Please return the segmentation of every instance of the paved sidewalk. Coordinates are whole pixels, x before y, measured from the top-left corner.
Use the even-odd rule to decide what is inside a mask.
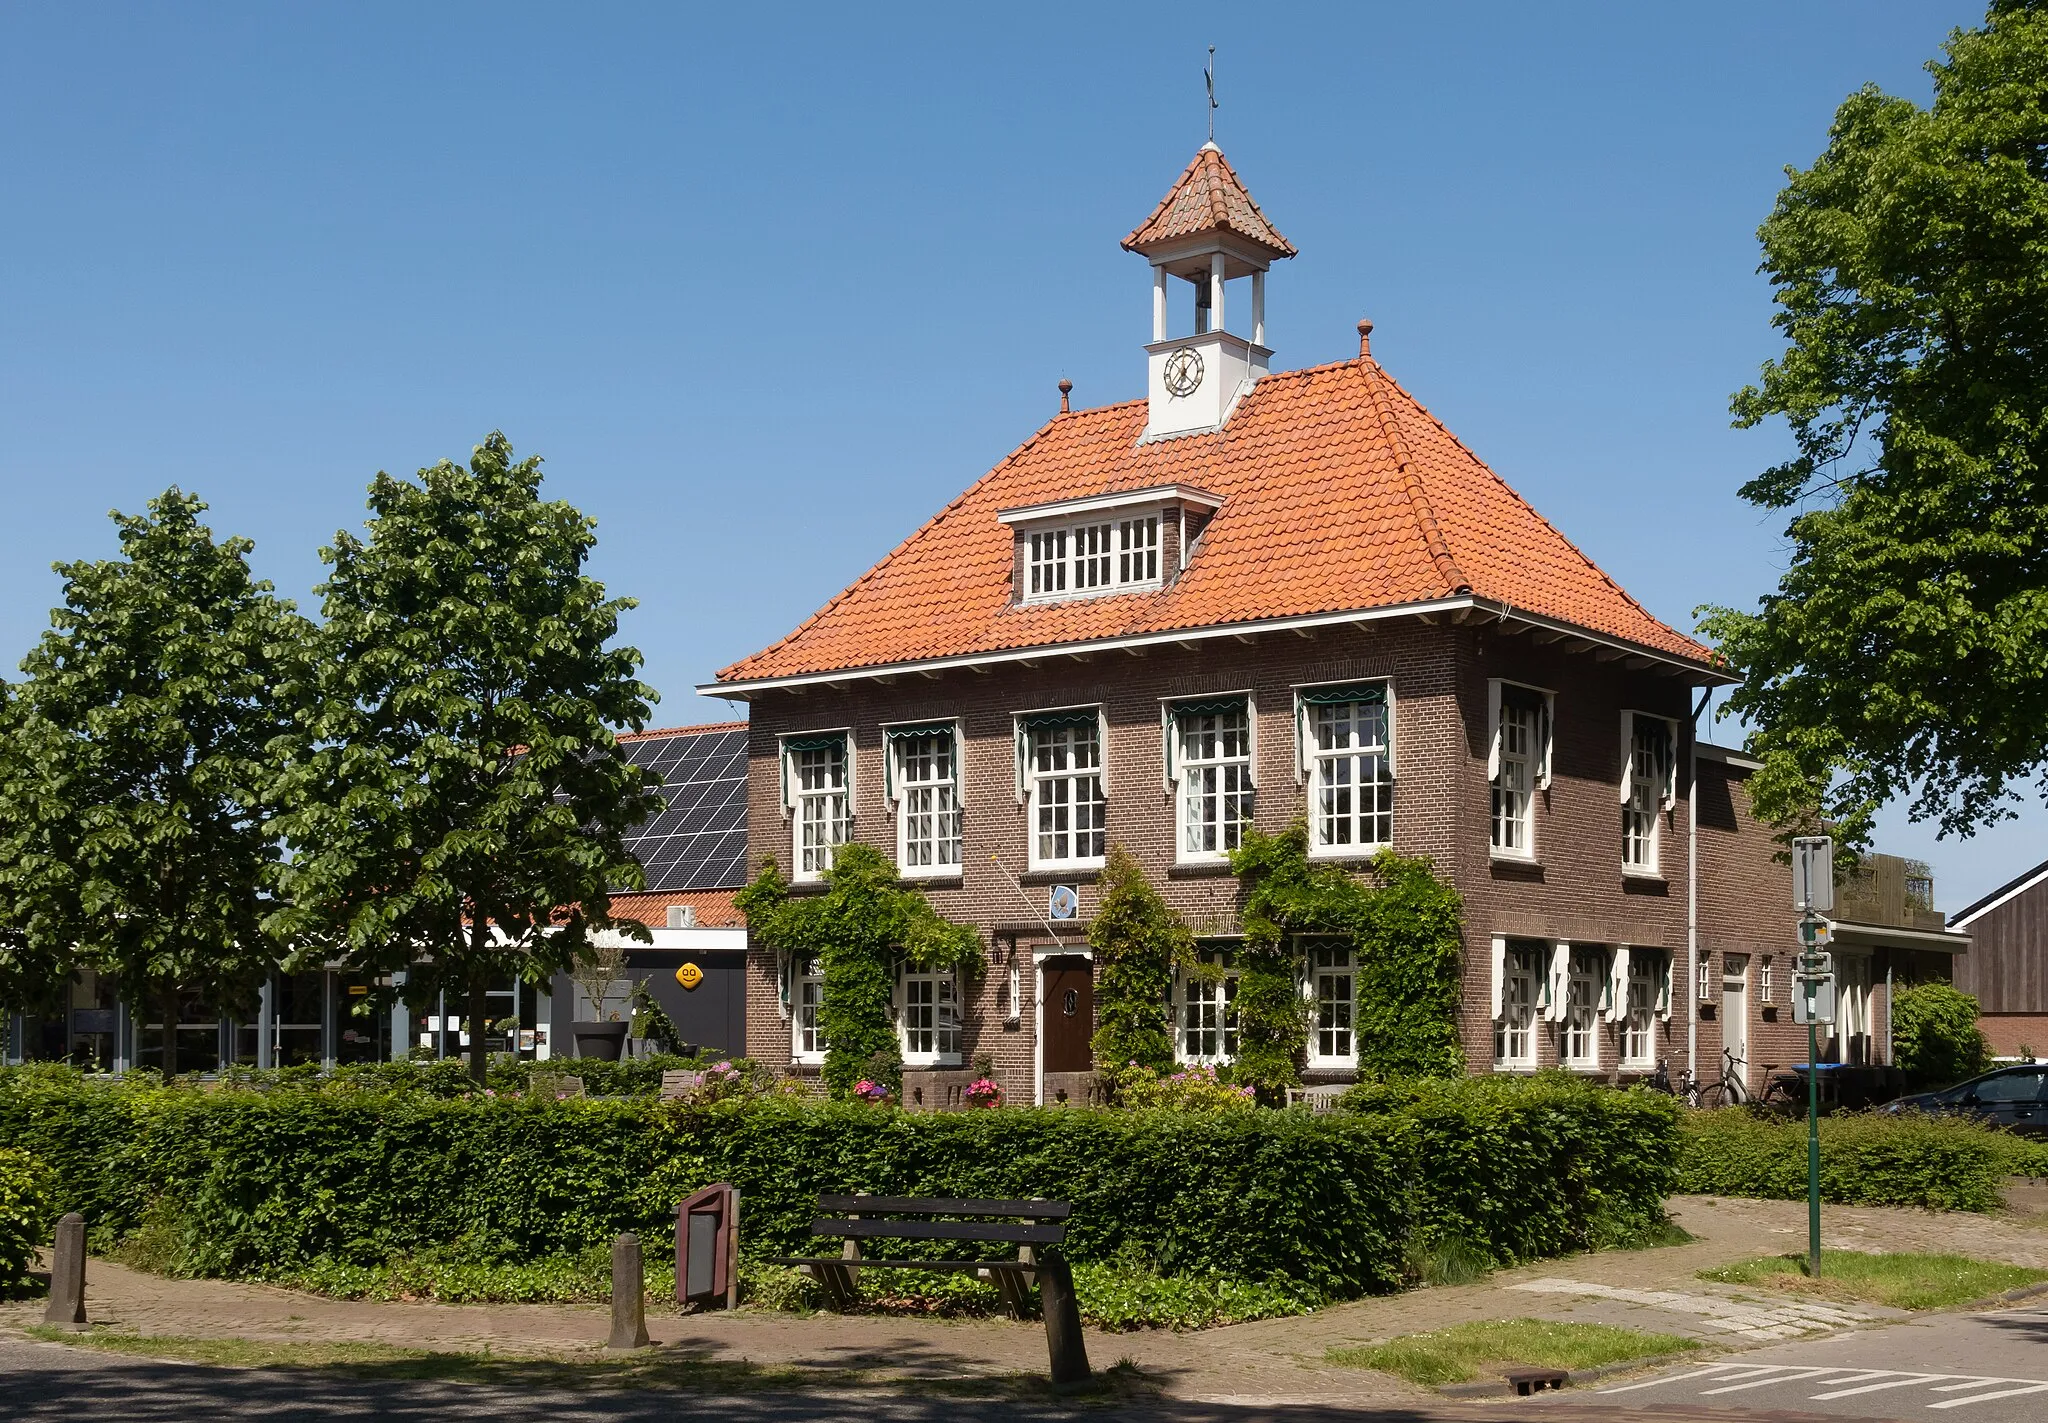
[[[1523,1316],[1605,1323],[1694,1337],[1715,1351],[1901,1316],[1874,1306],[1843,1307],[1760,1288],[1724,1286],[1696,1279],[1699,1268],[1800,1248],[1804,1238],[1804,1204],[1681,1197],[1672,1203],[1673,1216],[1698,1238],[1678,1247],[1576,1256],[1503,1272],[1471,1286],[1433,1288],[1339,1305],[1307,1317],[1264,1321],[1191,1333],[1088,1333],[1088,1351],[1097,1368],[1128,1358],[1174,1397],[1209,1401],[1318,1404],[1413,1401],[1423,1393],[1389,1376],[1324,1364],[1324,1350],[1477,1320]],[[410,1348],[513,1356],[592,1357],[607,1332],[603,1306],[483,1306],[345,1301],[253,1284],[156,1278],[96,1259],[89,1269],[88,1305],[95,1322],[134,1333],[285,1341],[365,1341]],[[1043,1328],[1009,1321],[781,1314],[743,1309],[731,1314],[653,1313],[648,1324],[656,1343],[706,1359],[942,1378],[1045,1370]],[[1823,1224],[1831,1245],[1894,1250],[1947,1250],[2048,1268],[2048,1220],[2027,1216],[1969,1217],[1900,1210],[1829,1208]],[[39,1305],[0,1305],[0,1328],[34,1321]]]

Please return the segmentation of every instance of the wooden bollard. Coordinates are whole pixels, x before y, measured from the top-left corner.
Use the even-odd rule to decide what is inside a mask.
[[[612,1247],[611,1330],[606,1347],[615,1350],[634,1350],[648,1347],[651,1342],[645,1323],[644,1264],[640,1242],[636,1233],[623,1233],[616,1238]]]
[[[88,1323],[85,1302],[85,1221],[81,1214],[73,1212],[63,1216],[57,1224],[54,1241],[50,1296],[44,1319],[46,1325],[63,1329],[83,1329]]]

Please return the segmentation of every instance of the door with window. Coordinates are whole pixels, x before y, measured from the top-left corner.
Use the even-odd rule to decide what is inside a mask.
[[[1090,959],[1070,955],[1047,958],[1041,965],[1042,1068],[1047,1073],[1084,1072],[1093,1069],[1091,1041],[1094,1029],[1093,977]]]
[[[1723,1060],[1724,1074],[1742,1089],[1735,1097],[1738,1101],[1746,1097],[1748,1074],[1748,1045],[1747,990],[1748,954],[1723,954],[1722,1015]]]

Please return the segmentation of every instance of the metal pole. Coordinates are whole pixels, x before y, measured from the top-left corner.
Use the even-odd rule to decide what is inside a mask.
[[[1821,1270],[1820,1149],[1818,1130],[1818,1083],[1819,1079],[1817,1017],[1819,982],[1812,976],[1816,925],[1810,913],[1801,922],[1802,964],[1808,975],[1801,986],[1807,1000],[1808,1054],[1808,1273],[1811,1278],[1820,1278]]]

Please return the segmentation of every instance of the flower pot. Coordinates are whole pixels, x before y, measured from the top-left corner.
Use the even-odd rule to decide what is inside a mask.
[[[575,1044],[577,1057],[609,1061],[619,1061],[629,1026],[626,1022],[578,1022],[571,1022],[570,1028]]]

